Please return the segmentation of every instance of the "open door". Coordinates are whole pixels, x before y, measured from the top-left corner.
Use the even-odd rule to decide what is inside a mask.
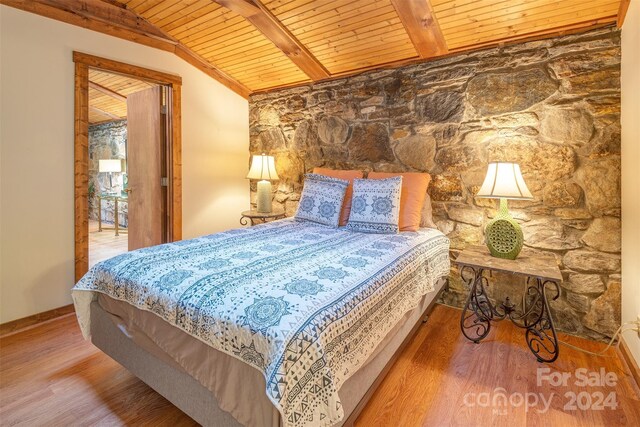
[[[74,102],[74,188],[75,278],[77,282],[89,269],[89,211],[91,188],[89,184],[91,162],[88,139],[90,118],[89,79],[90,69],[137,79],[159,86],[154,95],[148,95],[144,99],[141,94],[132,97],[134,91],[128,94],[131,98],[129,105],[132,120],[129,141],[136,140],[137,144],[128,143],[129,182],[131,202],[128,215],[129,225],[136,225],[126,246],[131,249],[166,242],[180,240],[182,235],[182,217],[181,94],[182,80],[179,76],[74,51],[73,56],[75,67]],[[162,116],[163,102],[166,107],[165,120]],[[117,99],[125,98],[115,93]],[[162,153],[157,152],[163,149],[162,144],[166,144]],[[108,96],[114,96],[113,89]]]
[[[166,183],[162,181],[166,171],[166,113],[163,113],[163,99],[168,99],[164,92],[169,89],[160,85],[152,88],[130,94],[127,98],[127,158],[128,186],[127,190],[129,199],[128,210],[129,231],[128,240],[128,249],[132,250],[159,244],[166,242],[166,204],[167,200]]]

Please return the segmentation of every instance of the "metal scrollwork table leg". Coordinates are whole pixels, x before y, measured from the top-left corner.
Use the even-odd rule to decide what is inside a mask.
[[[483,275],[484,269],[464,266],[461,269],[461,277],[469,284],[470,292],[461,315],[460,324],[463,335],[472,342],[478,343],[488,335],[491,327],[491,320],[501,320],[508,317],[516,326],[526,329],[525,336],[527,345],[539,362],[552,362],[557,359],[559,352],[559,345],[546,294],[546,285],[552,285],[555,289],[553,300],[559,298],[559,287],[556,281],[538,279],[527,279],[527,287],[521,308],[517,308],[508,298],[498,307],[494,306],[487,296],[486,289],[489,284],[488,279]]]
[[[559,354],[559,345],[548,302],[546,295],[546,285],[549,284],[555,288],[555,294],[552,299],[555,300],[559,297],[559,287],[557,282],[549,281],[544,281],[540,279],[536,279],[536,284],[528,287],[527,294],[530,289],[535,289],[540,296],[539,313],[534,321],[526,325],[526,341],[528,346],[531,351],[537,358],[539,362],[552,362],[556,360]],[[517,322],[513,322],[519,326]]]
[[[255,225],[253,223],[253,219],[243,216],[242,216],[239,221],[241,225],[245,226],[249,224],[250,222],[251,226]]]

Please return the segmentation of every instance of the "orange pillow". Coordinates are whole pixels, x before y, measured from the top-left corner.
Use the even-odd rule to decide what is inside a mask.
[[[420,226],[423,207],[427,194],[427,190],[431,177],[428,173],[414,173],[410,172],[404,173],[369,172],[368,179],[382,179],[400,175],[403,177],[402,182],[399,219],[399,231],[417,231]]]
[[[343,202],[340,216],[339,225],[342,226],[346,225],[348,221],[350,213],[353,190],[353,180],[357,178],[363,178],[364,175],[362,171],[358,170],[335,170],[317,167],[313,169],[313,173],[341,179],[349,181],[349,182]]]

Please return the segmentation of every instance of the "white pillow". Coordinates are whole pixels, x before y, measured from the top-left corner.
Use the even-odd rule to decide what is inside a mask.
[[[385,179],[354,179],[352,204],[349,219],[346,227],[354,231],[385,234],[398,232],[402,179],[402,175]]]
[[[304,184],[303,190],[296,214],[295,218],[314,222],[333,227],[338,227],[342,205],[349,182],[345,180],[330,177],[317,174],[306,174]]]

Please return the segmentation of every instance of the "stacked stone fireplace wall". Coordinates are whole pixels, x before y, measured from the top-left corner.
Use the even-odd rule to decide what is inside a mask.
[[[566,332],[598,339],[612,334],[620,324],[620,31],[604,29],[587,33],[484,50],[395,69],[374,71],[347,78],[253,95],[250,100],[250,154],[266,153],[274,155],[281,180],[274,185],[274,203],[293,215],[299,201],[304,174],[317,166],[370,171],[425,171],[432,175],[429,193],[433,202],[433,217],[439,229],[450,237],[453,259],[465,246],[483,243],[483,228],[496,212],[497,201],[473,197],[483,181],[488,161],[518,161],[535,200],[510,202],[511,211],[524,229],[526,250],[553,254],[564,275],[560,297],[550,304],[558,328]],[[507,275],[494,275],[490,288],[494,298],[522,295],[523,281]],[[468,292],[455,267],[451,272],[449,289],[441,299],[447,304],[462,306]],[[250,188],[255,202],[255,187]]]

